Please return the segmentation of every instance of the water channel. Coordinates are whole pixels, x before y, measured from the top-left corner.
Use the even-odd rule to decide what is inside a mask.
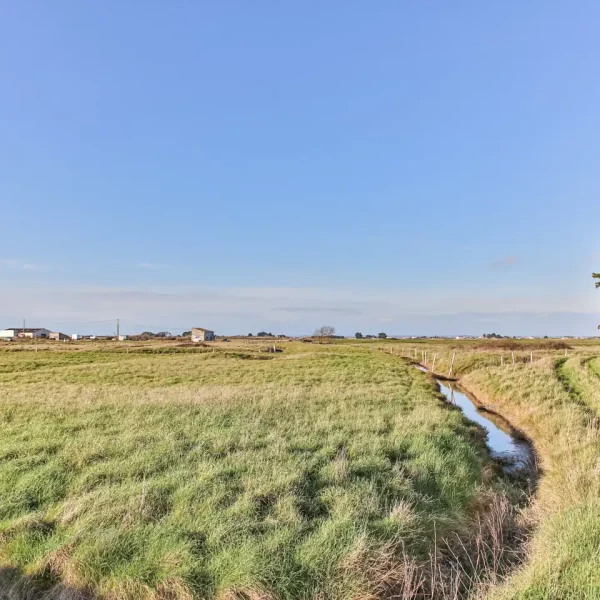
[[[532,470],[534,466],[534,453],[531,444],[518,433],[502,416],[476,405],[464,392],[460,391],[454,382],[445,380],[435,379],[442,393],[446,398],[448,402],[460,408],[464,415],[470,420],[481,426],[487,433],[487,444],[492,456],[503,463],[505,470]],[[416,365],[421,371],[428,372],[422,365]]]

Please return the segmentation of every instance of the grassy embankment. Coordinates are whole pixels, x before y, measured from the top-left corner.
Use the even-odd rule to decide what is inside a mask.
[[[26,583],[50,590],[53,598],[83,590],[105,598],[324,598],[366,598],[409,592],[422,575],[408,570],[426,561],[437,540],[471,531],[476,508],[485,506],[501,486],[511,494],[509,484],[493,477],[480,431],[465,421],[460,412],[443,406],[429,378],[392,356],[346,345],[318,346],[288,343],[283,354],[265,355],[251,345],[219,347],[216,351],[178,351],[156,355],[141,348],[110,350],[108,346],[71,346],[48,352],[7,345],[0,355],[0,589],[24,590]],[[590,450],[580,460],[592,459]]]
[[[493,590],[493,597],[529,600],[600,598],[600,369],[599,348],[588,343],[580,344],[564,355],[564,349],[536,343],[516,345],[516,364],[512,365],[511,347],[505,343],[476,348],[477,342],[466,345],[447,342],[443,344],[410,345],[414,348],[428,349],[429,365],[436,351],[436,371],[447,376],[453,351],[457,352],[454,370],[461,382],[487,406],[506,416],[530,438],[534,441],[542,471],[537,497],[525,516],[537,527],[529,544],[527,562],[505,585]],[[534,348],[534,363],[530,364],[530,352]],[[401,346],[395,352],[408,351],[408,346]],[[504,356],[504,367],[500,366],[500,356]]]

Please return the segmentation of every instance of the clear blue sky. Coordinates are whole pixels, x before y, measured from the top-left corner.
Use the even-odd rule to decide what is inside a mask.
[[[159,328],[213,327],[227,334],[265,329],[304,334],[327,322],[342,332],[437,333],[471,332],[595,334],[600,298],[589,275],[600,268],[600,69],[600,5],[595,2],[299,2],[30,2],[25,0],[0,7],[0,195],[2,210],[0,245],[0,327],[28,322],[70,330],[93,329],[82,322],[118,318]]]

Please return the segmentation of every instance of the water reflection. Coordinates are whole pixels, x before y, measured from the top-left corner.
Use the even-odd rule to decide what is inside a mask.
[[[487,433],[487,443],[492,455],[496,458],[509,462],[509,468],[529,468],[532,460],[532,449],[528,442],[516,436],[509,424],[499,415],[478,409],[468,396],[459,390],[450,382],[437,381],[442,392],[449,402],[459,407],[467,418],[483,427]]]

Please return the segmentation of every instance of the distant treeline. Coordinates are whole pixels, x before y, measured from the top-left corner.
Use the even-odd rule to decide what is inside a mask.
[[[382,332],[381,332],[376,335],[371,334],[363,335],[362,333],[358,332],[356,333],[355,334],[355,338],[358,339],[385,339],[388,337],[386,333]]]

